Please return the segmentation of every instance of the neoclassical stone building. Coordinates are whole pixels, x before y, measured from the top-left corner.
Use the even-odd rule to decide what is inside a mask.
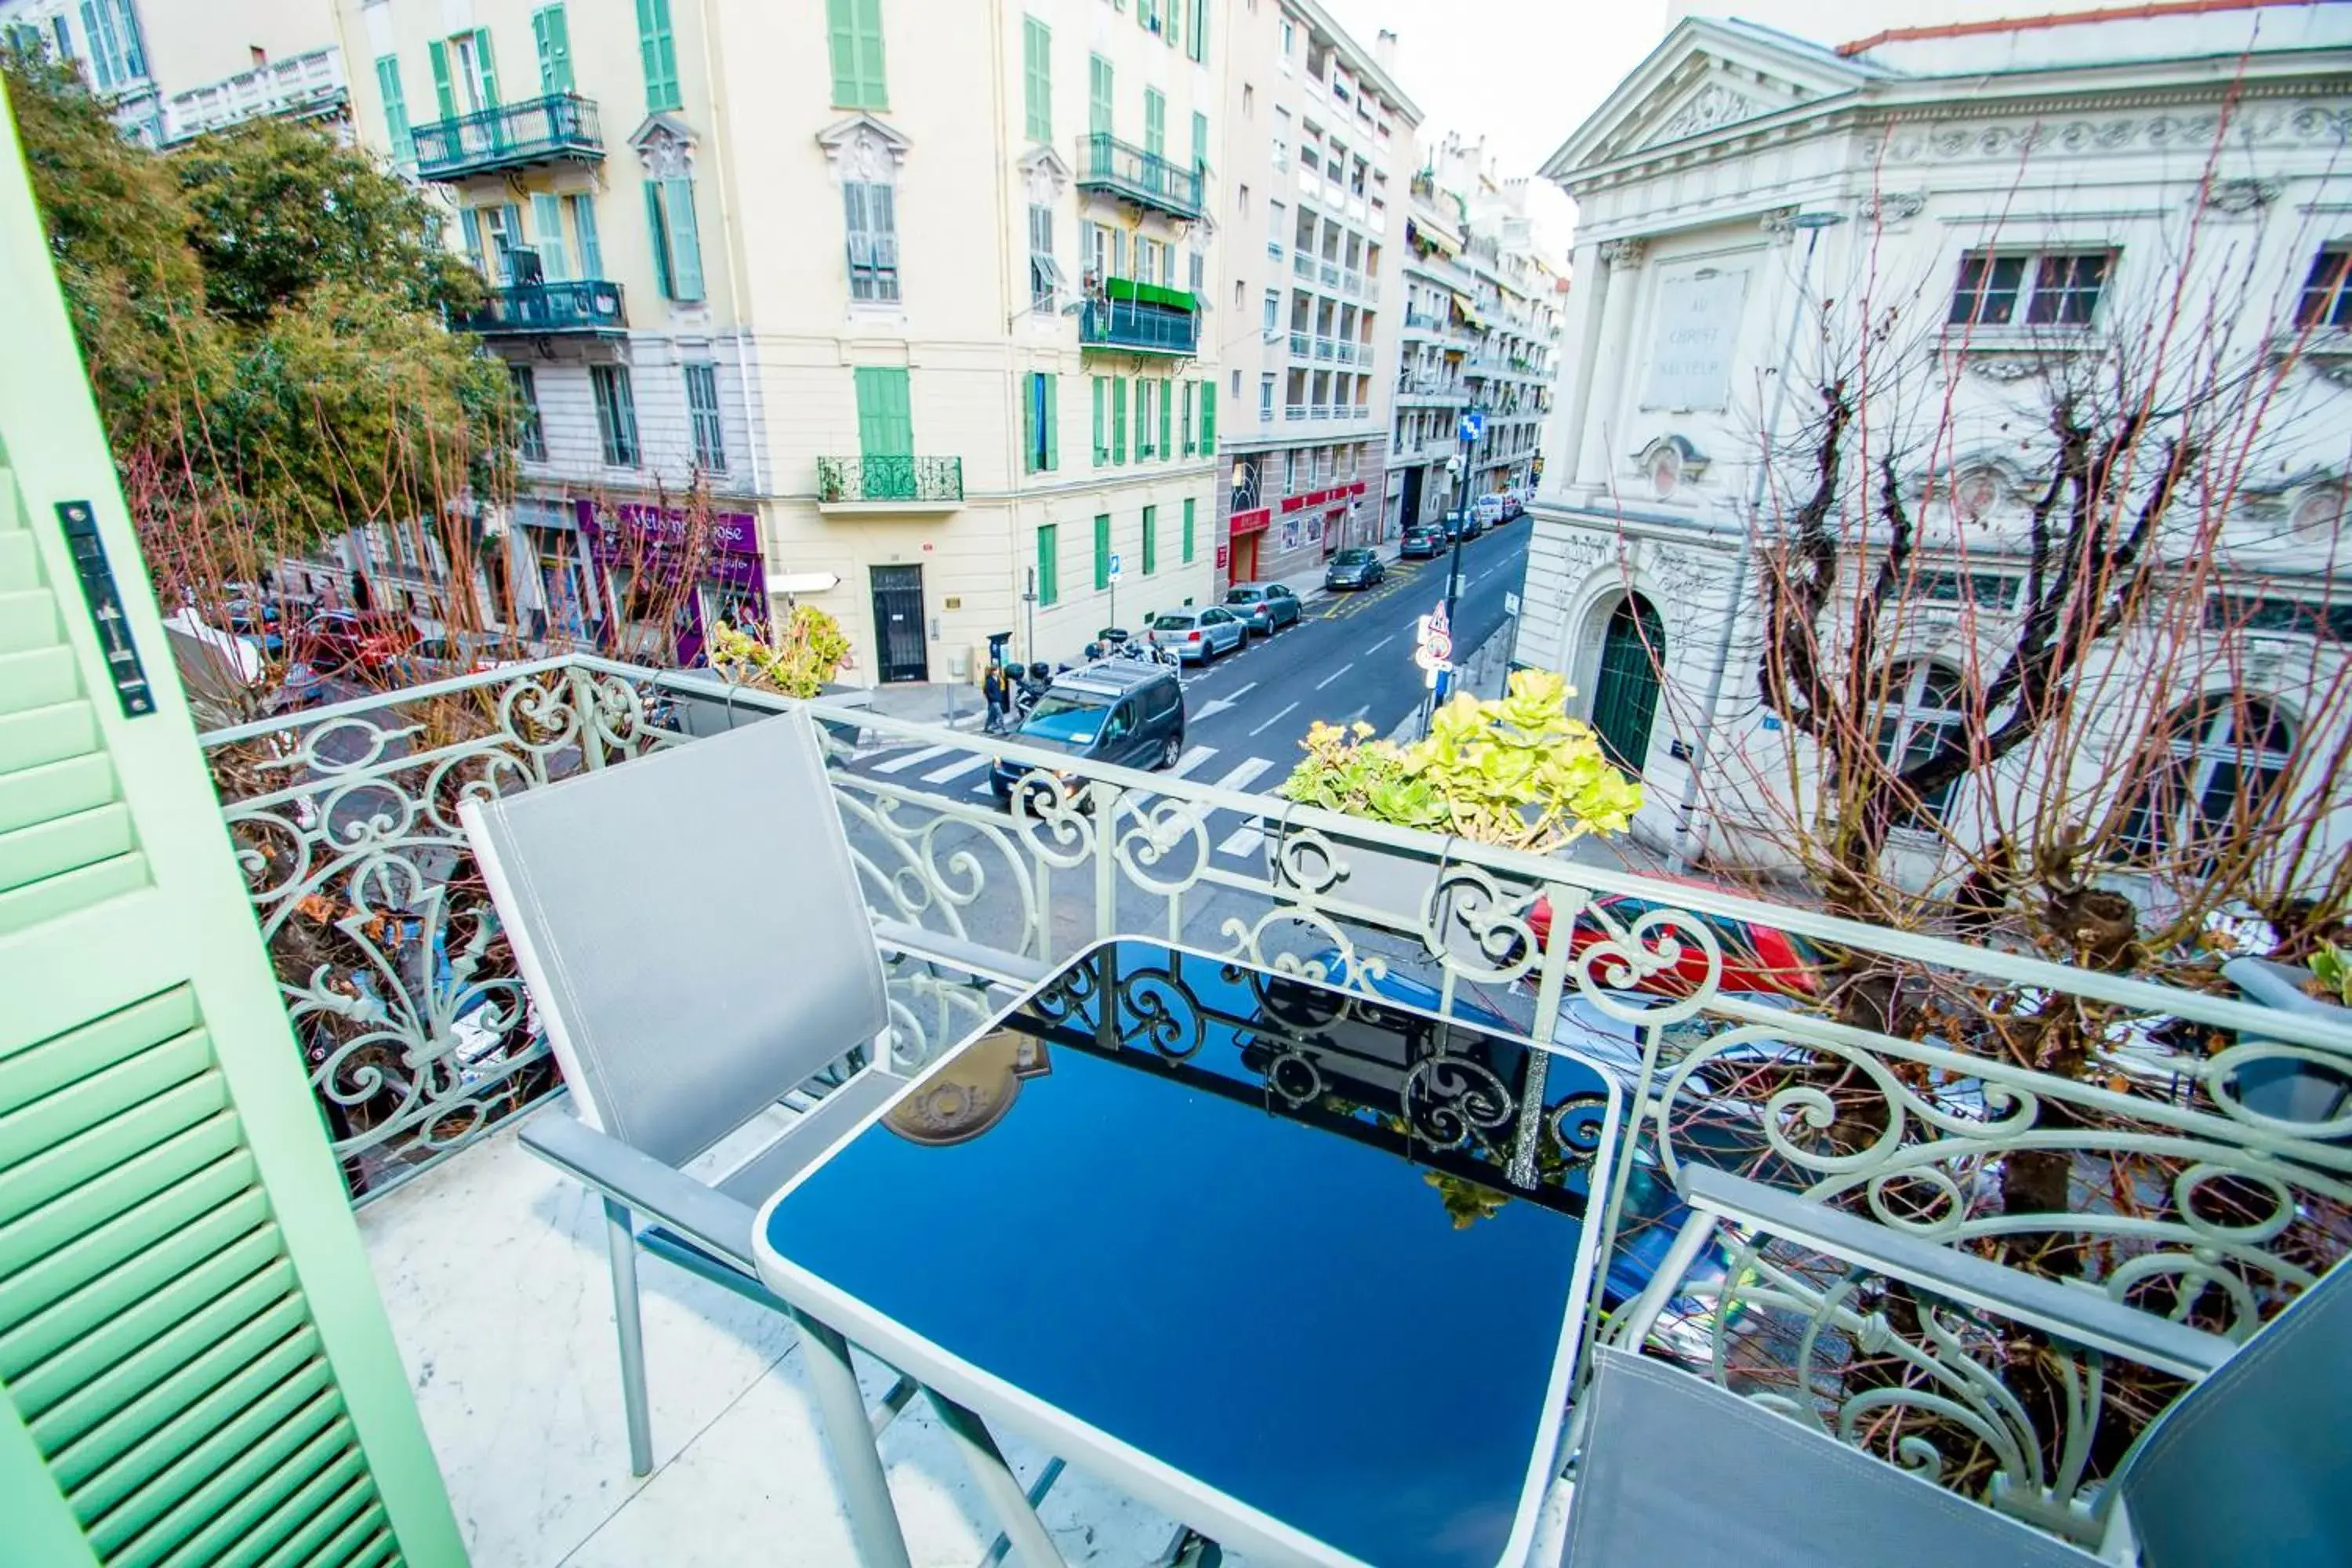
[[[2192,395],[2221,400],[2158,542],[2168,585],[2209,595],[2169,642],[2126,634],[2071,667],[2071,679],[2176,713],[2166,791],[2131,827],[2160,839],[2171,816],[2238,808],[2248,788],[2343,744],[2345,490],[2352,445],[2352,7],[2201,3],[2127,17],[2089,15],[1907,29],[1832,47],[1739,22],[1683,21],[1543,170],[1580,204],[1559,413],[1546,451],[1517,661],[1567,671],[1602,736],[1650,786],[1638,833],[1654,847],[1766,864],[1786,859],[1783,825],[1813,806],[1822,756],[1762,691],[1766,589],[1813,479],[1827,382],[1844,381],[1859,411],[1846,439],[1847,524],[1841,593],[1887,541],[1884,491],[1895,496],[1907,530],[1885,642],[1871,647],[1881,756],[1931,749],[2025,632],[2033,508],[2047,488],[2052,404],[2063,386],[2147,394],[2161,414]],[[1930,881],[2038,793],[2071,788],[2070,811],[2102,811],[2101,779],[2120,773],[2093,723],[2060,754],[2033,749],[1903,809],[1889,847],[1907,880]],[[2308,767],[2284,792],[2328,791],[2334,770]]]

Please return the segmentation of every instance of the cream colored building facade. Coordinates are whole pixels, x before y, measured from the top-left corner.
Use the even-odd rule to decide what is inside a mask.
[[[1316,0],[1270,0],[1230,8],[1231,38],[1224,96],[1229,163],[1219,183],[1216,219],[1231,276],[1214,321],[1228,376],[1218,488],[1220,583],[1312,576],[1336,549],[1394,537],[1384,505],[1392,378],[1396,361],[1405,195],[1420,112],[1391,79],[1393,34],[1368,51],[1343,31]]]
[[[711,621],[771,616],[788,598],[827,609],[852,638],[851,682],[973,678],[992,637],[1018,658],[1068,658],[1103,626],[1210,594],[1214,550],[1215,333],[1202,329],[1219,271],[1206,215],[1222,150],[1219,8],[1200,1],[1036,0],[939,6],[896,0],[637,0],[631,5],[520,0],[340,0],[361,135],[450,198],[453,237],[495,286],[478,329],[536,411],[509,527],[513,597],[534,628],[593,636],[629,652],[692,662]],[[696,589],[679,622],[654,626],[633,614],[682,575]]]
[[[53,56],[76,61],[93,89],[112,101],[118,124],[151,145],[163,145],[237,121],[268,114],[340,120],[348,100],[331,0],[0,0],[0,30],[27,33]]]

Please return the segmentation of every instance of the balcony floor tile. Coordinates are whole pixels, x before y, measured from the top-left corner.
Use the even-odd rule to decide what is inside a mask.
[[[541,1568],[604,1568],[623,1563],[717,1564],[773,1559],[781,1542],[795,1565],[849,1568],[856,1563],[791,1325],[726,1291],[653,1258],[640,1259],[656,1468],[644,1481],[629,1476],[599,1202],[520,1148],[512,1125],[358,1212],[361,1232],[472,1561]],[[925,1568],[971,1568],[995,1535],[995,1521],[929,1408],[919,1401],[887,1434],[882,1448],[915,1562]],[[1155,1561],[1174,1528],[1168,1519],[1085,1475],[1066,1471],[1040,1511],[1073,1568],[1125,1568]],[[1025,1482],[1045,1461],[1034,1447],[1006,1436],[1005,1450]],[[860,1367],[872,1397],[892,1381],[878,1363]],[[558,1104],[533,1114],[569,1114]]]

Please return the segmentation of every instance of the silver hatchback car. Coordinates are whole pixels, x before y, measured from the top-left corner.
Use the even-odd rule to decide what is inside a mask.
[[[1205,664],[1223,652],[1242,647],[1247,636],[1247,623],[1234,613],[1217,605],[1204,608],[1188,607],[1153,616],[1147,636],[1153,646],[1173,652],[1181,662],[1198,661]]]
[[[1268,637],[1285,626],[1298,624],[1304,613],[1299,600],[1288,587],[1279,583],[1245,583],[1232,584],[1224,597],[1223,607],[1244,620],[1248,634]]]

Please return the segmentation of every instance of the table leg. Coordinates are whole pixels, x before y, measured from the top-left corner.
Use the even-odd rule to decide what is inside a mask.
[[[867,1568],[911,1568],[910,1560],[874,1437],[872,1421],[859,1389],[847,1342],[835,1330],[795,1310],[804,1359],[843,1489],[844,1500],[860,1562]]]
[[[988,1429],[978,1415],[931,1389],[929,1397],[998,1518],[1003,1532],[1027,1568],[1065,1568],[1065,1562],[1035,1513],[1030,1499],[1008,1466]]]

